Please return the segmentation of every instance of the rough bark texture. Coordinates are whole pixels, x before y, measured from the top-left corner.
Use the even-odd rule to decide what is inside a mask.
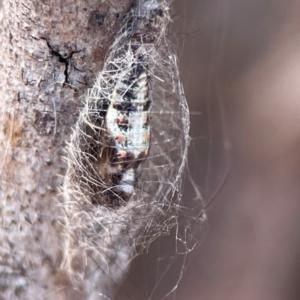
[[[101,68],[104,56],[119,26],[119,21],[130,6],[130,0],[107,1],[53,0],[36,1],[20,0],[7,0],[3,2],[0,44],[0,72],[1,80],[0,91],[1,99],[0,122],[1,179],[0,184],[1,218],[0,241],[0,289],[1,299],[94,299],[95,294],[85,295],[72,288],[60,266],[62,258],[61,222],[61,213],[58,205],[60,201],[60,189],[66,169],[66,165],[62,158],[64,148],[78,115],[78,109],[81,105],[81,97],[92,84],[96,73]]]

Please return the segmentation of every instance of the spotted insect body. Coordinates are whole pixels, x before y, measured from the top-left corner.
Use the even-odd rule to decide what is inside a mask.
[[[143,171],[141,167],[149,155],[151,135],[151,123],[150,112],[153,102],[160,99],[153,99],[152,85],[154,66],[153,55],[160,40],[166,21],[163,17],[163,10],[158,10],[145,2],[145,8],[138,7],[134,8],[125,16],[124,25],[117,36],[115,42],[109,50],[104,65],[88,95],[86,104],[80,115],[77,125],[76,133],[72,138],[72,150],[70,147],[70,161],[74,163],[72,179],[80,178],[80,188],[91,200],[95,204],[104,204],[115,208],[125,205],[134,194],[138,181],[138,176]]]
[[[109,92],[109,96],[104,97],[99,101],[101,102],[99,114],[103,117],[102,126],[106,129],[106,134],[111,141],[110,147],[112,148],[110,159],[110,166],[106,171],[110,180],[109,198],[114,200],[114,205],[123,201],[128,201],[134,191],[134,187],[137,179],[137,172],[139,167],[147,157],[149,152],[151,136],[150,119],[149,114],[152,102],[149,90],[149,84],[151,77],[148,48],[154,47],[156,38],[155,33],[158,27],[156,19],[161,17],[162,12],[155,9],[146,15],[148,21],[137,21],[136,16],[129,15],[127,22],[126,31],[127,45],[123,47],[123,51],[119,51],[106,67],[113,79],[105,78],[105,82],[110,84]],[[103,159],[98,161],[103,163]]]
[[[117,85],[113,94],[113,99],[108,109],[106,117],[107,127],[111,134],[116,140],[117,155],[122,156],[123,151],[124,152],[132,153],[136,159],[142,152],[147,153],[149,146],[149,142],[150,128],[148,120],[148,115],[151,101],[148,98],[148,76],[144,73],[143,73],[134,80],[131,79],[130,85],[127,85],[121,82],[122,89]]]
[[[118,184],[115,189],[123,192],[129,196],[133,193],[133,188],[138,167],[147,156],[149,151],[150,138],[149,110],[152,102],[148,98],[149,88],[148,84],[149,78],[146,62],[146,55],[136,55],[131,47],[127,51],[132,51],[133,58],[131,64],[127,66],[125,71],[121,72],[121,77],[114,87],[110,104],[107,110],[106,119],[106,126],[109,133],[114,140],[115,156],[112,165],[113,172],[121,171],[122,175]]]

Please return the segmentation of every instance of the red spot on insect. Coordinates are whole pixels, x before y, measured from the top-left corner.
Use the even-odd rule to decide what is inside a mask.
[[[122,159],[124,159],[126,156],[126,151],[125,150],[121,150],[119,153],[119,157]]]
[[[116,119],[116,123],[119,124],[125,123],[123,122],[125,121],[123,117],[119,117],[121,118]]]
[[[115,138],[117,142],[123,144],[125,141],[125,136],[123,135],[117,135],[119,136],[115,136],[117,137]]]

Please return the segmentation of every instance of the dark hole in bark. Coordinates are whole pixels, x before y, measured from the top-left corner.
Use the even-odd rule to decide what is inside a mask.
[[[100,26],[104,24],[105,16],[103,14],[99,13],[95,13],[95,14],[94,16],[96,21]]]

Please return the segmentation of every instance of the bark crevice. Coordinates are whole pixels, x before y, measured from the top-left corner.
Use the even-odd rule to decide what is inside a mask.
[[[54,50],[54,47],[52,47],[48,39],[44,37],[41,37],[41,39],[46,41],[47,47],[48,45],[49,51],[51,56],[54,57],[58,58],[58,61],[64,65],[65,67],[63,72],[65,77],[63,84],[69,84],[72,88],[72,84],[71,86],[69,80],[70,70],[70,62],[72,59],[73,55],[78,53],[82,52],[82,50],[72,51],[69,53],[62,55],[59,50]],[[74,65],[74,69],[78,71],[80,70],[78,69],[77,69]]]

